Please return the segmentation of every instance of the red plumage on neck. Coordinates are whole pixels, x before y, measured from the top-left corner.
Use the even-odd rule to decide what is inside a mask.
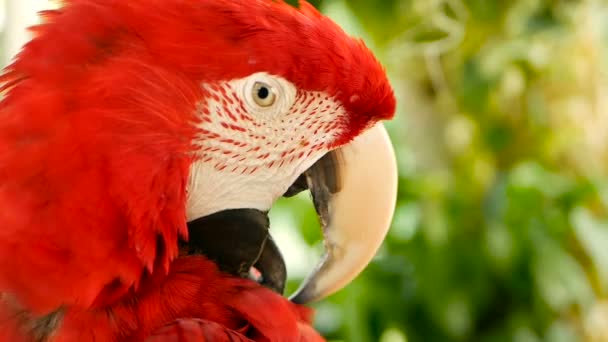
[[[30,342],[42,336],[52,342],[125,341],[181,341],[185,342],[224,341],[286,341],[323,342],[322,338],[309,326],[311,319],[310,309],[296,305],[272,291],[249,280],[227,276],[219,272],[213,263],[199,255],[177,258],[171,265],[171,272],[166,276],[150,276],[138,291],[127,294],[124,299],[108,307],[86,310],[76,307],[67,307],[60,310],[56,318],[50,319],[38,317],[28,312],[21,312],[5,299],[0,299],[0,337],[1,341]]]

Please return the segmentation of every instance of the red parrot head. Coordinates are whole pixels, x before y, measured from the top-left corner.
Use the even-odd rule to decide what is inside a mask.
[[[345,285],[370,261],[386,233],[395,203],[396,179],[394,156],[380,120],[392,118],[396,100],[383,68],[363,42],[348,36],[343,30],[304,1],[298,9],[280,1],[141,0],[67,0],[63,8],[45,14],[45,23],[33,29],[36,35],[2,76],[6,96],[0,105],[0,190],[0,224],[8,228],[0,238],[6,246],[0,254],[0,263],[34,240],[40,252],[0,271],[0,284],[6,288],[32,287],[32,294],[23,300],[55,304],[46,294],[54,289],[69,299],[74,288],[89,290],[75,299],[86,304],[136,285],[143,271],[169,267],[169,262],[178,256],[179,240],[188,240],[187,223],[230,209],[268,211],[276,200],[295,186],[311,189],[326,237],[326,256],[294,300],[302,302],[318,299]],[[47,290],[36,290],[27,277],[33,274],[46,274]],[[57,263],[68,263],[72,266],[57,272]]]

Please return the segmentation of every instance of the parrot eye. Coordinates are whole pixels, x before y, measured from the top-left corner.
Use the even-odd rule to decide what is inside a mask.
[[[262,82],[256,82],[252,89],[252,95],[254,100],[256,104],[262,107],[268,107],[274,104],[276,99],[276,95],[272,86]]]
[[[251,75],[249,77],[239,80],[236,86],[240,95],[249,114],[258,119],[265,121],[273,121],[289,112],[289,110],[295,101],[297,93],[296,87],[288,81],[278,76],[274,76],[263,72],[259,72]]]

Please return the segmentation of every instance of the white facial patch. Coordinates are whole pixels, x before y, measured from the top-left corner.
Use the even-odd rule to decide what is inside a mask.
[[[191,166],[188,189],[187,212],[188,221],[227,209],[248,208],[268,211],[272,205],[300,175],[325,154],[339,132],[340,123],[345,112],[338,102],[323,92],[300,91],[290,82],[280,77],[262,73],[257,73],[244,78],[213,84],[204,84],[203,88],[207,93],[206,100],[198,105],[197,114],[201,121],[198,125],[199,133],[194,144],[198,146],[197,159]]]

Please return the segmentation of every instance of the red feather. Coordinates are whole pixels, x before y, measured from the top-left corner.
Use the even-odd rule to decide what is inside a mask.
[[[276,293],[249,280],[227,276],[219,272],[214,263],[200,256],[190,256],[177,258],[171,265],[171,270],[168,276],[147,277],[138,290],[132,292],[113,305],[94,310],[73,307],[61,309],[59,316],[60,324],[52,329],[47,337],[49,342],[96,341],[152,341],[169,340],[194,342],[199,341],[231,341],[230,336],[236,341],[292,341],[315,342],[324,340],[309,326],[311,319],[310,310],[296,305]],[[9,296],[0,300],[0,341],[31,341],[27,338],[45,330],[33,328],[41,325],[44,319],[21,309]]]

